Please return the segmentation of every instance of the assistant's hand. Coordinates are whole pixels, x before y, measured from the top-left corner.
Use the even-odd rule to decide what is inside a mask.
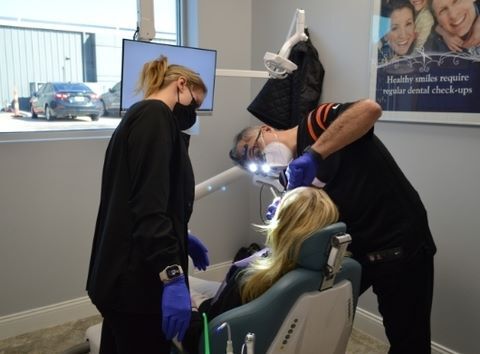
[[[188,253],[192,259],[195,267],[200,270],[206,270],[207,266],[209,266],[208,250],[199,239],[195,236],[189,233],[188,236]]]
[[[265,216],[267,220],[271,220],[275,214],[281,199],[280,197],[276,197],[268,207],[266,212]]]
[[[162,299],[162,329],[167,339],[170,340],[177,335],[178,340],[182,341],[189,326],[191,315],[191,304],[190,295],[186,285],[184,274],[165,284],[164,287]]]
[[[317,173],[318,166],[317,157],[315,157],[313,152],[307,150],[304,154],[299,157],[291,162],[288,166],[286,172],[287,180],[288,178],[287,191],[301,186],[307,186],[311,185]]]

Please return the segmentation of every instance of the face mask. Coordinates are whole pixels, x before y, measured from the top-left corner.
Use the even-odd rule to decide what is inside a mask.
[[[186,130],[192,127],[196,122],[197,116],[196,112],[197,104],[193,99],[191,104],[187,106],[179,103],[176,103],[173,110],[173,113],[177,119],[179,126],[180,130]]]
[[[292,159],[293,157],[292,151],[285,144],[278,142],[272,142],[267,145],[263,151],[265,158],[267,164],[271,167],[286,167]]]
[[[196,112],[198,105],[194,97],[190,88],[188,88],[192,99],[190,105],[185,105],[180,103],[179,95],[179,91],[177,87],[177,102],[174,107],[173,113],[177,119],[179,126],[180,130],[186,130],[192,127],[196,122],[197,117]]]

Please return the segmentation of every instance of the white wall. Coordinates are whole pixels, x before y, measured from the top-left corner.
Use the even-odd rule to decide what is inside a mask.
[[[435,260],[436,269],[435,290],[432,317],[432,331],[433,341],[451,351],[462,353],[478,353],[478,324],[480,320],[480,305],[474,300],[480,297],[480,286],[477,281],[480,258],[476,254],[480,246],[480,241],[477,235],[480,228],[480,189],[477,182],[480,174],[480,128],[476,127],[378,122],[376,132],[385,143],[420,194],[428,210],[432,231],[438,247],[438,253]],[[370,1],[346,0],[309,0],[292,2],[285,0],[265,0],[253,2],[252,14],[253,18],[252,61],[254,68],[261,69],[264,52],[278,50],[283,43],[296,7],[305,9],[307,22],[312,40],[318,51],[326,71],[322,97],[322,101],[347,101],[369,96],[369,55]],[[376,300],[369,292],[361,298],[359,307],[376,315]]]

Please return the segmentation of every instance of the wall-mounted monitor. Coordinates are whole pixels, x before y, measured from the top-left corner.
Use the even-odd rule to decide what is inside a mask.
[[[126,111],[132,104],[143,99],[142,92],[138,93],[135,92],[140,74],[144,64],[149,61],[156,59],[162,55],[167,56],[169,64],[177,64],[185,66],[200,74],[201,77],[207,87],[208,93],[198,111],[213,111],[216,65],[216,50],[198,48],[165,44],[124,39],[123,44],[122,61],[121,110]]]

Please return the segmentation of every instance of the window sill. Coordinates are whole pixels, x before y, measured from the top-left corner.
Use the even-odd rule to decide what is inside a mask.
[[[0,143],[17,142],[51,141],[60,140],[79,140],[102,139],[109,139],[120,121],[120,118],[108,118],[102,117],[97,121],[92,121],[86,117],[82,117],[72,120],[65,119],[61,120],[47,121],[41,118],[37,119],[33,119],[29,116],[23,114],[19,117],[13,117],[12,113],[2,113],[0,115]]]

